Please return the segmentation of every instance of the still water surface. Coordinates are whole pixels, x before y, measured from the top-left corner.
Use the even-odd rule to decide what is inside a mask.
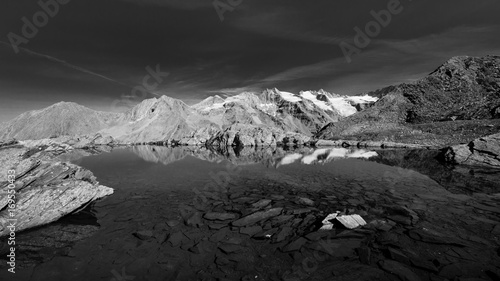
[[[479,251],[488,248],[491,224],[499,220],[498,213],[473,208],[470,204],[497,205],[498,198],[487,195],[496,185],[487,179],[479,187],[480,180],[466,173],[459,173],[441,165],[430,151],[366,150],[339,148],[285,150],[280,148],[216,151],[203,148],[139,146],[115,149],[111,152],[75,159],[68,155],[68,159],[92,171],[102,185],[113,187],[116,193],[93,204],[77,215],[71,215],[54,224],[20,234],[21,266],[26,268],[18,277],[22,280],[214,280],[310,280],[332,277],[332,269],[349,279],[354,271],[371,276],[389,274],[376,263],[388,257],[379,247],[387,247],[385,243],[374,244],[382,233],[395,231],[393,244],[400,248],[412,248],[417,260],[432,260],[427,245],[414,245],[404,233],[418,228],[435,226],[442,237],[453,237],[467,241],[472,236],[487,242],[479,243]],[[344,214],[360,214],[369,225],[353,233],[337,223],[325,242],[338,241],[336,251],[318,256],[314,236],[326,215],[338,211]],[[264,212],[271,209],[281,209],[279,214],[242,226],[236,226],[231,222],[256,212]],[[474,218],[464,214],[489,220],[490,224],[481,223],[482,230],[474,227]],[[372,247],[368,263],[358,249]],[[229,219],[208,218],[207,213],[230,215]],[[430,278],[428,270],[416,269],[418,276]],[[480,198],[474,196],[474,189],[485,188]],[[444,259],[439,266],[457,261]],[[486,266],[492,259],[485,255]],[[455,216],[465,216],[460,221]]]

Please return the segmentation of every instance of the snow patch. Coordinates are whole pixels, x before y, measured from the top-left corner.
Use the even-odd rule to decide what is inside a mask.
[[[353,114],[357,113],[357,109],[348,102],[344,97],[339,97],[341,98],[329,98],[329,100],[333,108],[339,112],[339,114],[345,117],[349,116]]]
[[[347,101],[350,101],[356,104],[367,103],[379,101],[377,97],[373,97],[368,95],[363,95],[365,96],[351,96],[346,98]]]
[[[201,109],[203,111],[209,111],[223,108],[225,103],[225,102],[221,103],[216,103]]]
[[[304,91],[306,92],[301,92],[301,94],[300,94],[302,98],[312,101],[316,106],[323,110],[328,111],[333,111],[332,107],[330,106],[325,102],[317,99],[317,96],[313,94],[309,91]]]
[[[290,102],[298,102],[303,100],[301,98],[296,96],[293,94],[288,92],[278,91],[278,92],[283,99]]]

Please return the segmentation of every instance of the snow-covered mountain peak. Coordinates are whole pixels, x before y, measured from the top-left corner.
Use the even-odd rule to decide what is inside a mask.
[[[207,113],[216,110],[223,110],[225,105],[230,103],[234,103],[260,110],[267,114],[275,116],[278,109],[285,107],[303,106],[309,110],[323,112],[328,115],[335,115],[339,117],[346,117],[351,115],[366,107],[366,105],[372,104],[378,100],[378,98],[369,96],[343,96],[328,92],[322,89],[317,91],[310,90],[302,91],[297,94],[273,88],[265,90],[259,94],[251,92],[246,92],[233,96],[228,97],[224,99],[219,96],[210,97],[193,106],[193,108],[203,113]]]

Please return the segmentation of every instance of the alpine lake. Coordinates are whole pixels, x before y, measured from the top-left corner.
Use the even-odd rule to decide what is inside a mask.
[[[61,160],[68,160],[92,171],[101,184],[115,189],[114,194],[89,205],[82,210],[49,225],[19,233],[17,237],[17,271],[15,280],[232,280],[500,280],[500,171],[444,165],[437,159],[438,150],[377,150],[341,148],[251,148],[219,150],[197,147],[133,146],[115,148],[109,152],[82,157],[78,153],[61,155]],[[350,225],[342,218],[360,218]]]

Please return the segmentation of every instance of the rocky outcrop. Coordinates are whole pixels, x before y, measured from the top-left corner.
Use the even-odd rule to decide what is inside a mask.
[[[285,145],[289,144],[294,145],[302,145],[307,144],[310,140],[310,138],[301,134],[295,133],[286,133],[278,129],[270,127],[261,127],[251,126],[244,124],[236,124],[220,132],[206,142],[207,146],[217,146],[221,147],[226,146],[247,146],[251,147],[258,146],[268,146]]]
[[[43,146],[5,148],[0,150],[0,159],[3,164],[0,168],[0,193],[4,194],[0,198],[0,236],[4,236],[13,231],[20,231],[53,222],[66,215],[77,211],[88,204],[98,199],[113,193],[113,189],[99,184],[91,172],[75,165],[54,160],[55,151],[50,149],[55,146],[41,145]],[[8,178],[8,170],[14,170],[15,180]]]
[[[456,164],[476,166],[484,166],[500,168],[500,134],[495,134],[489,136],[477,139],[468,144],[458,145],[444,149],[441,156],[448,162]]]

